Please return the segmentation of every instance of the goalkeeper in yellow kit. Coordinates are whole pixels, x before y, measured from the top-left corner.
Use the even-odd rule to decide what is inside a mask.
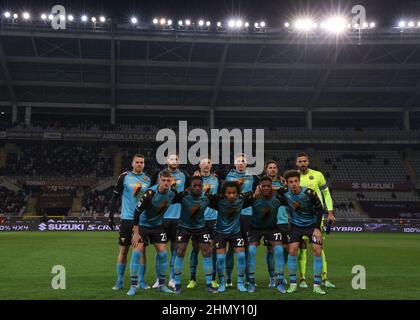
[[[328,212],[328,218],[332,223],[336,221],[333,212],[333,203],[324,175],[320,172],[309,168],[309,155],[303,152],[296,155],[296,166],[301,174],[300,181],[301,186],[308,187],[316,192],[321,202]],[[304,239],[301,244],[298,256],[299,273],[300,275],[299,287],[304,288],[308,287],[305,276],[306,272],[306,250],[308,239]],[[325,254],[323,249],[322,254],[323,265],[322,272],[322,285],[327,288],[335,288],[335,285],[328,280],[327,275],[327,264]],[[322,228],[323,226],[323,221],[322,222]]]

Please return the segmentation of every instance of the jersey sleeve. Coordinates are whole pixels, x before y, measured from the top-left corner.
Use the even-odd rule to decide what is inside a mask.
[[[217,175],[215,175],[215,176],[217,180],[218,185],[216,193],[217,194],[221,193],[222,183],[222,182],[221,178]]]
[[[172,202],[172,204],[181,203],[182,201],[182,200],[186,194],[185,190],[184,192],[179,192],[179,193],[173,188],[172,190],[175,194],[175,196]]]
[[[140,215],[149,205],[150,207],[151,199],[153,198],[154,192],[153,190],[147,190],[140,199],[135,209],[134,216],[134,226],[138,226],[139,225]]]
[[[313,205],[314,210],[314,214],[315,214],[317,218],[316,221],[316,227],[319,228],[320,228],[323,215],[323,207],[321,202],[315,191],[311,190],[313,189],[308,188],[305,192],[311,201]]]
[[[276,197],[278,198],[282,205],[287,207],[288,206],[288,202],[286,200],[284,196],[287,191],[288,191],[287,187],[283,186],[282,186],[276,191],[277,193]]]
[[[109,218],[113,220],[114,214],[114,213],[117,202],[121,196],[123,192],[124,188],[124,180],[127,174],[127,172],[125,172],[120,175],[116,184],[113,191],[110,202],[109,211]]]
[[[209,208],[217,210],[218,201],[220,200],[220,195],[218,194],[214,194],[214,195],[207,193],[206,192],[206,196],[209,200],[208,208],[209,206]]]
[[[318,182],[318,186],[322,193],[324,198],[326,207],[328,211],[333,211],[333,203],[331,195],[329,189],[328,185],[323,174],[321,173],[320,172]]]
[[[243,203],[243,207],[241,208],[246,208],[252,206],[256,199],[252,191],[248,191],[250,192],[242,193],[240,195],[241,199],[242,197]]]
[[[252,190],[255,191],[260,182],[260,180],[258,176],[257,175],[253,175],[253,181]]]
[[[191,185],[191,176],[187,173],[184,171],[183,171],[185,178],[184,190],[190,187]]]

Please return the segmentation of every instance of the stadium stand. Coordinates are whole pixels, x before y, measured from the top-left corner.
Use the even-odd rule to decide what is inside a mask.
[[[322,160],[322,167],[329,175],[332,180],[341,181],[378,182],[406,182],[410,179],[403,165],[401,157],[396,151],[321,151],[320,156]]]
[[[20,190],[16,192],[8,189],[4,187],[0,186],[0,214],[6,214],[12,216],[16,215],[18,216],[22,214],[25,209],[26,202],[27,200],[27,196],[24,192]]]
[[[418,177],[420,177],[420,151],[415,151],[414,153],[413,151],[411,158],[411,162],[413,169],[414,169],[417,176]]]
[[[333,198],[334,208],[334,212],[337,218],[359,218],[361,217],[360,213],[356,210],[355,209],[351,201],[346,197],[334,194]]]
[[[53,143],[47,144],[30,144],[26,143],[17,145],[15,152],[8,152],[5,167],[0,169],[0,174],[10,176],[22,175],[31,176],[76,177],[101,177],[113,175],[113,155],[112,147],[104,147],[93,145],[75,145],[77,144],[66,145]]]
[[[113,188],[108,189],[103,191],[98,191],[96,190],[84,193],[82,201],[81,213],[81,217],[90,217],[96,214],[104,214],[108,212],[109,204],[111,197]]]

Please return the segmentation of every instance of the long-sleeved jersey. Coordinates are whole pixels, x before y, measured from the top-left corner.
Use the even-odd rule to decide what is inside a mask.
[[[329,190],[328,185],[323,174],[321,172],[311,169],[309,169],[304,173],[301,172],[300,182],[300,186],[309,188],[315,191],[320,200],[322,204],[324,204],[328,211],[333,211],[333,202]]]
[[[202,176],[203,182],[203,194],[207,193],[212,195],[216,195],[219,192],[221,184],[219,179],[217,175],[213,174],[208,175],[210,176]],[[216,210],[211,208],[207,208],[205,211],[205,220],[216,220],[217,218],[217,212]]]
[[[224,234],[235,234],[240,232],[240,223],[241,209],[251,206],[254,199],[252,191],[246,193],[241,193],[233,203],[231,203],[224,197],[220,195],[209,196],[210,202],[209,207],[214,209],[218,211],[218,214],[215,228],[216,232]]]
[[[208,198],[205,194],[201,194],[200,197],[194,197],[189,189],[176,197],[174,203],[181,203],[181,213],[179,223],[180,227],[191,229],[199,229],[205,227],[205,212],[210,202]]]
[[[172,185],[176,192],[181,193],[187,188],[189,187],[190,183],[190,176],[182,170],[178,169],[174,171],[173,172],[166,169],[164,170],[166,170],[170,173],[173,179]],[[168,209],[165,214],[164,218],[167,219],[174,219],[176,220],[180,218],[181,209],[181,205],[179,203],[177,204],[172,204]],[[155,180],[157,184],[159,175],[162,171],[161,171],[156,174],[154,181]]]
[[[166,211],[176,198],[177,194],[174,190],[170,189],[164,193],[159,192],[157,184],[147,190],[141,198],[136,207],[134,213],[134,225],[138,225],[151,228],[151,227],[155,227],[162,226],[163,224],[164,215]]]
[[[235,169],[232,169],[226,176],[225,182],[226,181],[235,181],[239,183],[241,193],[247,193],[245,192],[255,191],[255,190],[259,183],[259,180],[257,176],[252,174],[247,169],[243,172],[239,172]],[[244,215],[251,216],[252,214],[252,209],[251,207],[247,207],[242,210],[241,214]]]
[[[250,223],[252,228],[259,229],[267,229],[274,228],[277,223],[277,217],[279,208],[283,205],[277,194],[273,192],[272,196],[267,199],[262,197],[256,198],[252,205],[252,209],[253,213],[252,214]]]
[[[321,222],[323,215],[323,207],[321,202],[316,193],[311,189],[304,187],[302,187],[299,194],[295,194],[291,191],[285,188],[279,189],[279,197],[284,204],[288,205],[290,209],[291,219],[291,224],[301,227],[307,227],[314,226],[320,229]]]
[[[134,212],[136,206],[140,198],[151,185],[151,180],[150,176],[143,172],[138,174],[128,171],[123,173],[119,176],[118,180],[114,188],[110,204],[110,218],[113,218],[115,207],[119,198],[122,197],[121,210],[121,219],[133,220]]]

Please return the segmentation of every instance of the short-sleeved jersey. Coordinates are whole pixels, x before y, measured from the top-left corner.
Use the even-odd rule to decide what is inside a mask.
[[[305,174],[301,172],[300,180],[300,184],[302,187],[306,187],[311,189],[315,191],[320,200],[323,205],[324,203],[324,199],[322,194],[322,190],[328,188],[328,185],[323,174],[320,172],[312,169],[308,169]],[[332,210],[332,207],[327,209]]]
[[[128,220],[133,220],[134,211],[138,202],[140,198],[144,193],[151,185],[151,180],[150,176],[143,172],[138,174],[128,171],[121,174],[118,179],[117,183],[114,188],[114,196],[118,197],[122,196],[121,211],[121,219]]]
[[[240,187],[240,192],[243,193],[254,191],[259,183],[259,180],[257,176],[252,174],[247,169],[243,172],[239,172],[235,169],[232,169],[227,175],[225,181],[235,181],[239,183]],[[252,214],[252,209],[253,208],[250,207],[243,209],[241,213],[243,215],[251,216]]]
[[[220,186],[220,181],[217,175],[213,174],[208,175],[210,176],[202,176],[203,182],[203,194],[207,192],[208,194],[215,195],[219,192]],[[204,216],[205,214],[205,220],[216,220],[217,218],[217,212],[216,210],[211,208],[207,208],[205,211]]]
[[[208,207],[210,201],[206,195],[202,194],[198,198],[193,196],[190,190],[188,190],[181,194],[177,197],[176,202],[180,202],[181,206],[181,213],[179,223],[181,227],[189,229],[199,229],[205,227],[205,211]]]
[[[274,228],[277,223],[277,216],[279,209],[282,205],[282,201],[278,198],[277,193],[273,193],[273,195],[268,199],[261,197],[255,200],[252,206],[252,211],[253,211],[250,224],[252,228],[259,229],[270,229]]]
[[[157,227],[163,225],[163,218],[166,211],[174,200],[177,194],[171,189],[164,193],[158,192],[158,185],[155,185],[147,190],[138,203],[135,210],[134,219],[134,225],[138,225],[145,227]]]
[[[176,192],[180,193],[184,191],[189,185],[190,181],[190,178],[188,174],[187,174],[183,171],[179,169],[178,169],[174,171],[173,172],[168,170],[171,175],[173,179],[172,185]],[[181,209],[181,205],[179,204],[172,204],[168,209],[165,214],[164,218],[167,219],[179,219],[180,217]],[[159,177],[159,174],[163,171],[160,171],[157,177]]]
[[[209,196],[210,200],[210,207],[217,210],[218,214],[215,229],[219,233],[232,235],[241,231],[240,222],[241,210],[248,207],[252,205],[253,199],[253,192],[249,192],[245,193],[241,193],[235,201],[236,202],[231,203],[225,198],[219,195]]]
[[[295,194],[291,191],[287,189],[287,192],[282,193],[282,201],[289,206],[290,210],[291,220],[291,224],[301,227],[307,227],[314,226],[320,227],[323,211],[322,205],[318,197],[315,192],[311,189],[304,187],[302,187],[299,194]]]

